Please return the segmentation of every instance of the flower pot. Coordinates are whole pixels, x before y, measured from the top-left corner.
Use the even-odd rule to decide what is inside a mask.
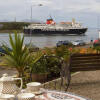
[[[32,80],[38,82],[45,82],[47,79],[47,73],[35,74],[37,73],[33,74],[32,75]]]

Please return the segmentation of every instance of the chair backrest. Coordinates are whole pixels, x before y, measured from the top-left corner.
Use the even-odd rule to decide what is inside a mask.
[[[96,70],[100,70],[100,54],[74,54],[71,56],[70,63],[70,70],[71,72],[80,71],[87,71]]]

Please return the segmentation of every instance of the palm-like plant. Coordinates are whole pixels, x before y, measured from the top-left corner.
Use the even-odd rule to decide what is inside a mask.
[[[30,60],[30,54],[28,48],[25,47],[23,43],[24,41],[24,35],[21,39],[21,37],[18,33],[17,35],[17,32],[15,32],[14,40],[11,35],[10,33],[9,36],[9,40],[11,47],[12,51],[9,51],[7,46],[5,45],[3,46],[5,50],[7,53],[6,57],[5,55],[5,60],[4,60],[7,65],[11,67],[15,67],[19,73],[20,76],[23,76],[23,73],[28,64]]]
[[[18,32],[15,32],[14,39],[11,35],[10,33],[9,36],[9,40],[11,47],[12,51],[9,51],[7,46],[5,45],[3,46],[7,54],[4,58],[4,62],[9,66],[11,67],[15,67],[16,68],[18,72],[20,77],[23,77],[25,72],[27,68],[30,69],[28,68],[32,69],[31,68],[30,66],[38,61],[38,59],[40,59],[41,54],[39,55],[38,56],[33,54],[29,52],[29,50],[24,44],[24,36],[20,37],[22,36],[16,33]]]

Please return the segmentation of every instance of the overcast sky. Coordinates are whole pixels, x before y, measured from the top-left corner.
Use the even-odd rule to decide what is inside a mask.
[[[64,21],[71,21],[72,17],[73,18],[77,19],[75,20],[82,23],[86,26],[93,27],[95,27],[100,26],[99,24],[100,18],[100,0],[0,0],[0,21],[4,20],[8,20],[12,21],[16,18],[17,21],[21,21],[25,19],[29,19],[30,21],[31,11],[31,7],[32,5],[33,15],[33,20],[37,20],[44,21],[51,15],[53,19],[57,22]],[[39,4],[43,4],[43,6],[38,6]]]

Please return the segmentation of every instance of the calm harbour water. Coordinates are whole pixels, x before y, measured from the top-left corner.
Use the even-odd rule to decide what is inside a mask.
[[[90,42],[91,39],[94,40],[98,38],[98,30],[96,29],[88,29],[88,30],[85,34],[85,36],[81,36],[77,35],[75,36],[61,35],[28,35],[26,36],[25,34],[25,38],[24,42],[26,43],[30,43],[30,42],[37,46],[41,48],[45,47],[49,47],[56,46],[56,43],[61,40],[68,40],[72,41],[79,40],[83,40],[87,42]],[[4,42],[9,45],[9,40],[8,33],[0,33],[0,44],[4,43]]]

